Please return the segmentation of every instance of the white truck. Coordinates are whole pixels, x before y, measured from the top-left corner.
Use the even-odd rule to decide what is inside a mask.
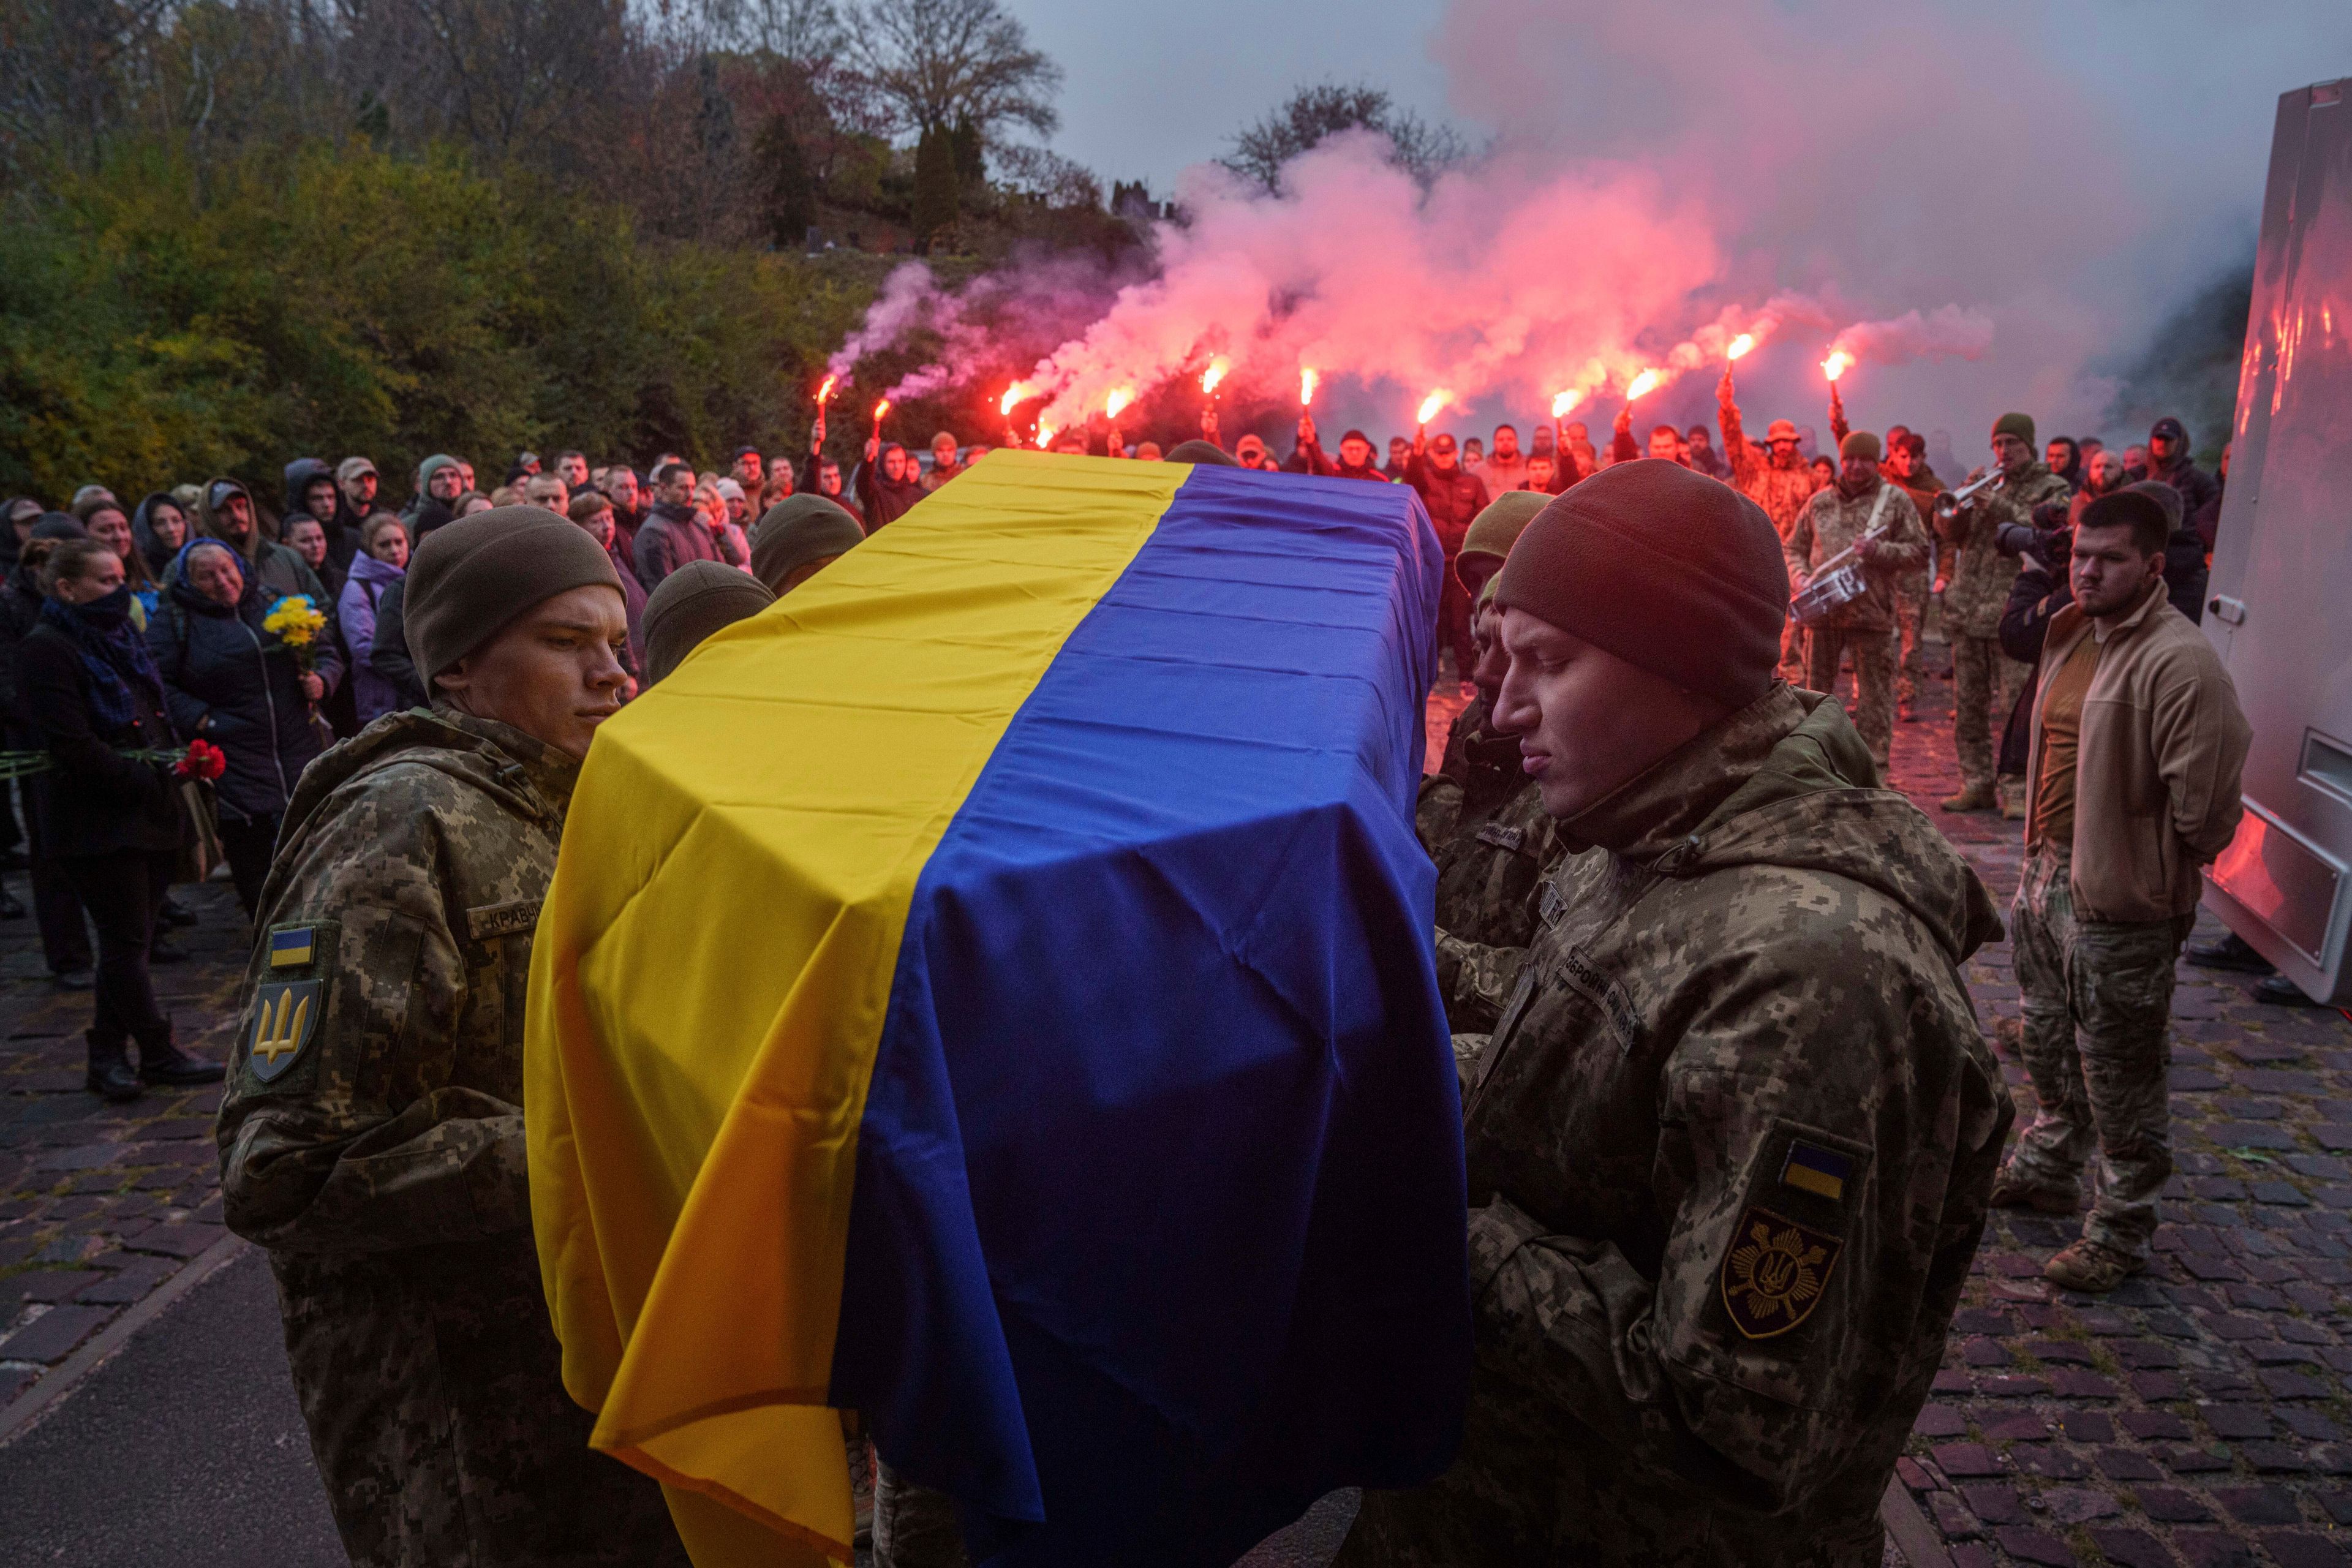
[[[2346,78],[2288,92],[2279,100],[2237,404],[2231,469],[2219,524],[2203,626],[2230,671],[2254,735],[2242,780],[2245,816],[2235,839],[2211,869],[2206,904],[2313,1000],[2340,1005],[2352,1002],[2352,109]]]

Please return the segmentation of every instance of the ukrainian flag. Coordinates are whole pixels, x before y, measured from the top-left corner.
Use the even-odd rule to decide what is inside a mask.
[[[1437,1473],[1455,1446],[1470,1351],[1459,1103],[1431,955],[1432,870],[1411,830],[1441,556],[1419,501],[1402,486],[999,451],[761,616],[724,631],[603,730],[583,771],[533,952],[527,1083],[533,1223],[569,1390],[597,1416],[593,1443],[661,1480],[701,1568],[852,1557],[840,1410],[859,1411],[887,1462],[955,1498],[980,1561],[1009,1564],[1224,1564],[1333,1485],[1406,1486]]]

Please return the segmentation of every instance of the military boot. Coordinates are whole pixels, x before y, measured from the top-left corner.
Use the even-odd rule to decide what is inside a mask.
[[[1944,799],[1939,805],[1946,813],[1961,814],[1990,810],[1998,806],[1998,799],[1990,784],[1968,784],[1958,793]]]
[[[2110,1292],[2126,1279],[2145,1269],[2145,1262],[2103,1243],[2084,1237],[2062,1250],[2045,1266],[2044,1278],[2064,1289],[2093,1294]]]
[[[201,1061],[178,1049],[169,1025],[158,1033],[141,1037],[139,1078],[148,1084],[178,1088],[221,1082],[226,1076],[225,1066]]]
[[[2043,1214],[2070,1215],[2080,1212],[2081,1199],[2079,1190],[2035,1184],[2005,1167],[1997,1175],[1988,1199],[1990,1207],[2028,1208]]]
[[[95,1029],[85,1031],[88,1048],[87,1089],[111,1102],[125,1102],[140,1099],[143,1091],[139,1079],[126,1060],[126,1042],[118,1040],[109,1044],[101,1042]]]

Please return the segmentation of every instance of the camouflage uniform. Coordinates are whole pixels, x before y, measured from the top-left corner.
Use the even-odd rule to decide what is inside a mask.
[[[1746,438],[1738,405],[1727,402],[1719,405],[1719,422],[1733,485],[1762,507],[1785,542],[1813,490],[1808,465],[1794,458],[1784,468],[1765,449],[1759,448]],[[1784,630],[1780,674],[1794,682],[1803,678],[1801,629],[1791,620]]]
[[[1869,759],[1837,704],[1779,686],[1560,828],[1573,852],[1549,880],[1538,938],[1465,1100],[1470,1268],[1476,1317],[1473,1392],[1460,1457],[1441,1480],[1409,1493],[1368,1493],[1339,1568],[1536,1563],[1874,1565],[1882,1554],[1878,1503],[1941,1360],[2013,1110],[1980,1036],[1958,965],[2000,927],[1986,892],[1963,860],[1902,795],[1862,786]]]
[[[1434,858],[1438,870],[1435,909],[1438,942],[1447,954],[1496,954],[1496,962],[1514,963],[1529,945],[1538,929],[1538,906],[1544,880],[1564,853],[1554,822],[1544,811],[1537,785],[1515,767],[1519,786],[1496,805],[1475,798]],[[1475,987],[1448,994],[1448,1016],[1453,1028],[1475,1033],[1493,1028],[1494,1011],[1478,1001]],[[1499,973],[1484,981],[1487,991],[1501,988],[1505,982]]]
[[[2147,1260],[2158,1218],[2158,1195],[2172,1170],[2168,1093],[2168,1027],[2177,958],[2195,917],[2193,911],[2167,920],[2123,922],[2077,921],[2072,906],[2069,856],[2045,844],[2029,856],[2012,907],[2011,935],[2022,1002],[2022,1055],[2036,1094],[2037,1110],[2010,1158],[2008,1172],[2025,1185],[2076,1197],[2084,1163],[2097,1153],[2097,1193],[2083,1235],[2135,1259]]]
[[[1999,624],[2021,563],[2016,557],[2000,555],[1994,543],[1997,528],[2003,522],[2030,522],[2033,507],[2044,501],[2070,500],[2070,487],[2043,463],[2036,461],[2000,488],[1981,493],[1957,518],[1936,524],[1955,555],[1952,574],[1943,597],[1943,623],[1954,657],[1956,746],[1964,791],[1990,792],[1995,781],[1994,735],[2004,727],[2032,669],[2003,654],[1998,641]],[[1987,472],[1981,467],[1969,476],[1971,483]]]
[[[1927,533],[1905,490],[1882,479],[1851,499],[1835,484],[1812,496],[1782,543],[1792,588],[1803,586],[1817,567],[1860,542],[1876,516],[1881,535],[1866,548],[1864,596],[1838,608],[1807,630],[1807,688],[1831,695],[1836,690],[1841,654],[1852,649],[1857,692],[1855,723],[1884,780],[1888,764],[1894,716],[1895,582],[1901,574],[1924,564],[1928,552]]]
[[[551,875],[578,763],[508,726],[441,710],[391,714],[311,763],[295,791],[260,904],[260,938],[217,1130],[228,1226],[270,1250],[294,1380],[345,1549],[355,1564],[479,1568],[506,1564],[686,1563],[656,1483],[586,1447],[592,1418],[565,1395],[530,1230],[521,1091],[525,988],[537,913]]]
[[[1917,683],[1924,674],[1921,649],[1926,616],[1930,602],[1937,553],[1935,539],[1931,536],[1929,556],[1917,568],[1899,574],[1895,581],[1895,613],[1901,644],[1896,685],[1898,701],[1907,704],[1916,701]],[[1942,486],[1931,468],[1919,458],[1909,479],[1894,480],[1903,489],[1923,522],[1934,517],[1934,502]]]

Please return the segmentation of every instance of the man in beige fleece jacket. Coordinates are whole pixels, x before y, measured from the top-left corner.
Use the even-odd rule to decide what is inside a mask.
[[[2076,524],[2070,572],[2075,603],[2052,617],[2032,711],[2028,777],[2027,859],[2012,909],[2011,939],[2023,1002],[2023,1052],[2039,1106],[1994,1185],[1992,1203],[2071,1215],[2080,1209],[2079,1173],[2095,1149],[2099,1159],[2095,1198],[2081,1238],[2051,1258],[2044,1276],[2067,1289],[2105,1292],[2145,1267],[2158,1219],[2158,1195],[2171,1169],[2167,1089],[2168,1035],[2175,963],[2201,893],[2201,869],[2230,843],[2242,814],[2238,784],[2251,734],[2226,670],[2198,628],[2169,605],[2162,574],[2169,520],[2147,495],[2118,491],[2086,505]]]

